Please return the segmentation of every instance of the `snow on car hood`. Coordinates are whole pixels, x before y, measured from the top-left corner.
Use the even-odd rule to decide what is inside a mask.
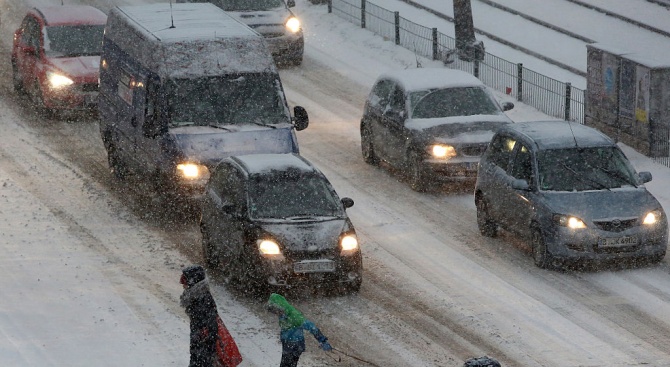
[[[640,217],[647,211],[660,208],[661,206],[658,202],[645,188],[641,187],[635,188],[634,187],[606,190],[595,190],[575,192],[557,192],[545,191],[540,193],[548,206],[556,213],[574,215],[579,217],[584,220],[614,219],[635,218]]]
[[[50,62],[53,66],[67,75],[67,76],[79,79],[93,79],[97,80],[99,73],[100,56],[82,56],[80,57],[52,58]]]
[[[410,129],[418,131],[425,136],[441,142],[447,143],[457,141],[463,143],[480,143],[489,142],[499,127],[512,123],[506,116],[488,115],[475,115],[476,116],[442,118],[436,119],[422,119],[408,120],[405,125]]]
[[[298,149],[294,145],[292,128],[287,123],[287,127],[278,127],[274,129],[255,125],[225,125],[224,127],[233,131],[224,130],[220,128],[205,126],[196,126],[176,127],[169,130],[170,136],[187,159],[205,164],[216,164],[222,159],[232,155],[263,153],[290,153]]]
[[[282,244],[292,251],[297,251],[322,250],[332,248],[338,245],[338,241],[341,234],[348,224],[346,218],[337,218],[339,219],[320,221],[316,222],[312,221],[294,221],[288,220],[277,223],[271,223],[265,222],[261,224],[261,228],[276,238]]]

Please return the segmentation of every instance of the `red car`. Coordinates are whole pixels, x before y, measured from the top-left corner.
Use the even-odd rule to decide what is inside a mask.
[[[24,18],[19,29],[15,30],[11,57],[14,90],[28,93],[40,112],[47,114],[55,111],[85,109],[97,106],[99,66],[104,27],[107,17],[103,12],[91,6],[65,5],[61,6],[41,6],[31,9]]]

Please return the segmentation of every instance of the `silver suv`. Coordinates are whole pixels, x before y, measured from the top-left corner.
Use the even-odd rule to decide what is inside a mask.
[[[650,172],[637,173],[615,142],[597,130],[582,125],[561,121],[545,121],[520,123],[504,126],[495,135],[480,162],[475,189],[478,228],[484,236],[496,237],[499,227],[514,233],[530,242],[535,265],[542,268],[557,267],[569,260],[603,260],[644,259],[654,263],[660,262],[665,257],[668,240],[668,224],[665,212],[654,196],[643,185],[652,179]]]

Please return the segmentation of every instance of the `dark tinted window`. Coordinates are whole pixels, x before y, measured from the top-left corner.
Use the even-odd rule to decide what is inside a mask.
[[[496,165],[500,167],[504,170],[506,170],[515,144],[515,140],[510,137],[502,135],[497,135],[492,141],[486,153],[487,160]]]
[[[277,172],[272,174],[262,175],[252,178],[249,191],[250,215],[254,218],[285,218],[311,216],[343,216],[343,210],[341,204],[325,179],[321,176],[311,173],[307,174],[298,172]]]
[[[522,145],[517,142],[518,147],[517,152],[513,161],[511,170],[510,175],[517,179],[522,179],[528,181],[529,184],[532,183],[532,160],[530,151],[526,147]]]

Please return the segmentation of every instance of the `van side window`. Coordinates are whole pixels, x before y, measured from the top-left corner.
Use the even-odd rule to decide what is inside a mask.
[[[376,84],[372,90],[369,100],[373,108],[382,108],[386,106],[388,102],[389,95],[393,86],[392,82],[388,80],[382,80]]]
[[[125,101],[128,105],[132,105],[133,97],[133,83],[134,81],[132,76],[128,72],[123,69],[120,69],[120,73],[117,86],[117,93],[120,98]]]
[[[236,206],[236,211],[238,212],[242,211],[246,204],[244,193],[243,181],[238,171],[234,169],[230,169],[225,172],[226,173],[225,177],[222,177],[220,189],[220,194],[224,204],[232,204]]]
[[[389,104],[390,110],[400,112],[404,111],[404,94],[403,90],[399,87],[397,85],[395,89],[391,95],[391,99]]]
[[[487,155],[490,161],[501,168],[505,171],[507,171],[507,167],[515,144],[515,140],[507,136],[499,135],[493,139],[489,148],[488,147]]]
[[[532,165],[531,154],[529,150],[524,146],[517,142],[518,148],[516,155],[513,161],[512,168],[510,172],[510,175],[517,179],[521,179],[526,180],[530,185],[532,176]]]

